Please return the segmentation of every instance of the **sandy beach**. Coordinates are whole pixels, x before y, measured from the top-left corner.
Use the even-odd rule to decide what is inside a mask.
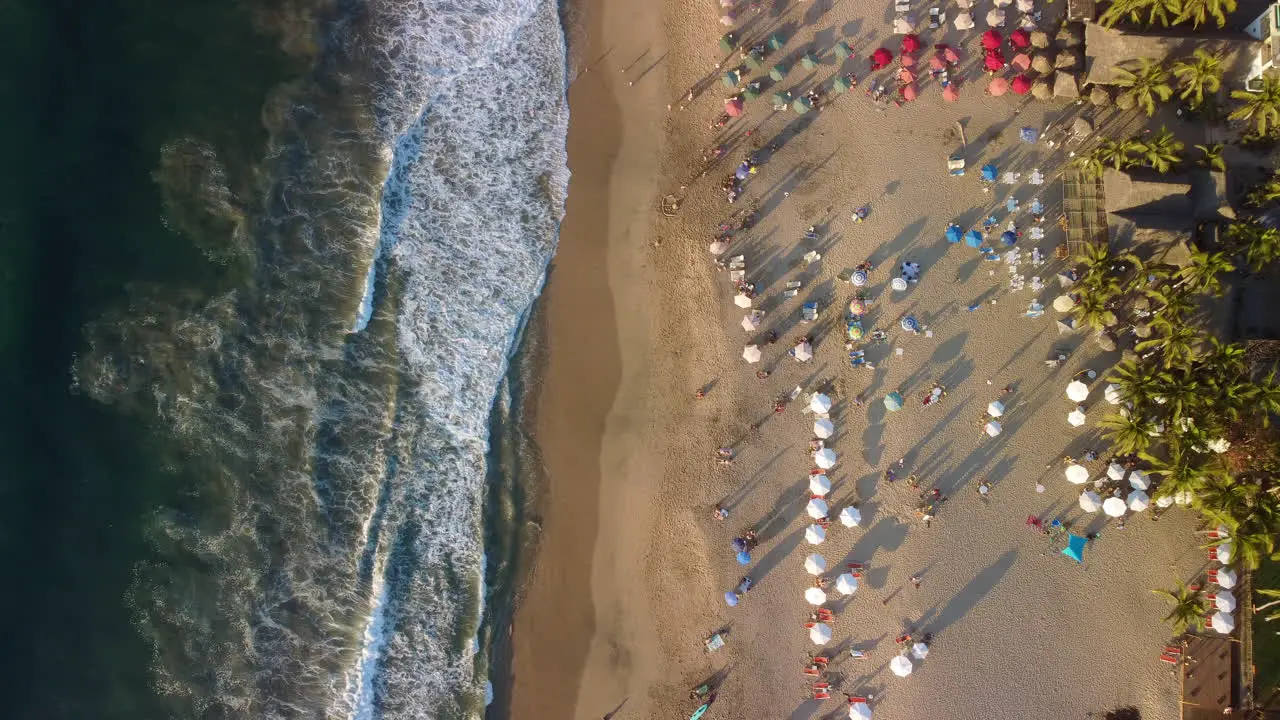
[[[1178,718],[1178,679],[1156,658],[1169,636],[1163,601],[1151,593],[1203,567],[1190,512],[1133,515],[1124,528],[1077,507],[1078,487],[1064,480],[1060,458],[1096,448],[1095,476],[1107,457],[1094,422],[1104,413],[1100,382],[1084,404],[1090,421],[1072,428],[1064,388],[1079,370],[1105,371],[1118,357],[1054,328],[1054,313],[1025,318],[1028,303],[1053,299],[1058,206],[1064,149],[1018,141],[1023,126],[1053,134],[1081,112],[1099,125],[1111,118],[1075,104],[983,95],[978,33],[921,29],[925,46],[945,42],[962,51],[960,101],[944,103],[937,82],[922,82],[920,99],[901,107],[874,104],[863,88],[891,71],[868,74],[866,56],[880,44],[897,51],[890,7],[861,0],[778,2],[738,18],[750,41],[778,30],[788,41],[768,62],[812,49],[821,62],[813,71],[795,67],[778,88],[806,89],[852,71],[860,86],[808,115],[771,111],[768,90],[723,130],[708,128],[724,108],[717,6],[704,0],[590,0],[577,8],[578,75],[571,87],[569,210],[545,295],[546,364],[535,427],[548,478],[539,554],[515,618],[511,718],[685,718],[697,707],[688,690],[714,676],[720,689],[707,718],[847,717],[843,692],[870,697],[877,718],[1074,718],[1132,705],[1148,720]],[[821,390],[832,396],[832,506],[860,505],[860,527],[832,526],[824,544],[805,543],[814,415],[802,411],[807,393]],[[1025,209],[1035,198],[1047,205],[1044,239],[1021,238],[1017,269],[943,240],[948,222],[969,228],[993,212],[1006,222],[1010,195]],[[804,557],[818,551],[833,569],[852,562],[866,565],[858,592],[831,601],[833,640],[821,649],[807,638]],[[735,236],[728,255],[743,254],[764,320],[759,332],[744,332],[732,285],[706,250],[720,225],[751,206],[759,209],[756,226]],[[867,331],[884,329],[888,341],[865,349],[875,369],[849,367],[843,314],[856,289],[839,277],[869,259]],[[1069,521],[1078,533],[1099,533],[1077,565],[1025,525],[1028,516]],[[903,633],[931,634],[930,654],[904,679],[887,669]],[[831,656],[833,700],[814,701],[803,668],[818,649]],[[763,160],[735,205],[727,205],[719,182],[756,148]],[[959,148],[956,122],[966,128],[969,174],[948,177],[945,158]],[[747,567],[736,564],[730,540],[749,527],[761,538]],[[996,398],[1007,406],[999,437],[982,434],[983,411]],[[1018,178],[985,191],[975,169],[989,161]],[[897,293],[888,286],[903,261],[920,264],[920,281]],[[920,494],[935,489],[945,498],[928,527],[916,515]],[[753,366],[740,353],[771,329],[780,337]],[[813,338],[814,360],[796,363],[786,352],[800,335]],[[756,582],[735,608],[722,598],[745,574]],[[937,381],[948,390],[942,402],[924,408],[919,398]],[[726,648],[708,654],[702,640],[727,627]],[[881,399],[896,389],[907,399],[903,410],[889,414]],[[720,145],[725,155],[699,178],[704,151]],[[683,201],[674,218],[657,211],[667,193]],[[856,54],[842,65],[830,50],[843,39]],[[1060,369],[1043,362],[1060,348],[1071,354]],[[818,303],[818,320],[802,323],[801,305]],[[907,314],[922,325],[919,335],[900,329]],[[720,447],[734,448],[732,464],[716,462]],[[1041,22],[1048,26],[1061,5],[1047,4]],[[850,213],[865,205],[868,218],[855,224]],[[802,391],[778,413],[775,400]],[[729,510],[728,520],[712,518],[717,503]],[[975,490],[983,478],[993,487],[985,498]],[[783,295],[787,282],[801,283],[794,297]],[[810,250],[822,259],[802,267]]]

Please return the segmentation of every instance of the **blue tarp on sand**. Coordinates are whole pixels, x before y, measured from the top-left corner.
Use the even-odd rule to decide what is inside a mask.
[[[1062,554],[1080,563],[1083,563],[1083,552],[1087,543],[1086,538],[1073,534],[1069,534],[1068,539],[1067,546],[1062,550]]]

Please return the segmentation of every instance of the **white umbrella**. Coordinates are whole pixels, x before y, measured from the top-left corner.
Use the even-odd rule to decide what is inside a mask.
[[[1089,472],[1084,466],[1077,464],[1072,464],[1067,467],[1065,471],[1066,478],[1070,483],[1079,485],[1088,482]]]
[[[871,720],[872,717],[870,707],[864,702],[856,702],[849,705],[849,718],[852,720]]]
[[[1124,467],[1118,463],[1112,461],[1107,468],[1107,474],[1110,479],[1119,481],[1124,478],[1126,471]]]
[[[806,362],[812,359],[812,346],[806,341],[802,341],[795,346],[792,350],[792,354],[795,359],[800,362]]]
[[[1119,386],[1113,383],[1106,386],[1104,390],[1104,398],[1109,404],[1118,405],[1122,403],[1123,399],[1121,395]]]
[[[1233,544],[1229,541],[1225,541],[1217,546],[1217,557],[1218,561],[1225,564],[1231,561],[1233,554]]]
[[[904,655],[897,655],[890,663],[890,668],[893,673],[900,677],[905,677],[911,674],[914,668],[910,659]]]
[[[821,588],[815,587],[811,587],[805,590],[804,597],[808,603],[815,606],[820,606],[825,603],[827,599],[827,595]]]
[[[861,516],[860,512],[856,507],[848,506],[840,512],[839,517],[841,524],[847,527],[854,527],[859,525],[861,521]]]
[[[727,26],[731,26],[735,23],[735,19],[733,13],[726,13],[720,17],[721,24]]]
[[[998,436],[1002,431],[1002,426],[997,422],[993,420],[986,424],[984,429],[988,436],[993,437]]]
[[[745,316],[741,322],[742,328],[748,332],[754,332],[760,327],[763,316],[762,312],[756,311]]]
[[[837,590],[844,595],[851,595],[855,593],[858,587],[858,579],[849,573],[843,573],[837,579],[835,585]]]
[[[747,362],[753,364],[761,361],[762,353],[757,345],[748,345],[744,347],[742,355]]]
[[[1077,409],[1068,414],[1067,419],[1070,425],[1077,427],[1082,426],[1086,420],[1086,414],[1079,409]]]
[[[900,15],[894,19],[893,25],[895,34],[908,34],[913,32],[914,23],[913,18],[907,15]]]
[[[912,647],[912,656],[919,660],[923,660],[926,659],[929,652],[929,648],[928,645],[922,642],[916,642]]]
[[[1076,304],[1075,300],[1068,295],[1059,295],[1053,302],[1052,305],[1056,311],[1064,313],[1069,312]]]
[[[835,429],[833,423],[828,419],[824,418],[820,418],[814,421],[813,432],[815,436],[821,439],[828,439],[833,435]]]
[[[1016,5],[1019,11],[1025,13],[1030,13],[1034,11],[1034,4],[1033,0],[1017,0]]]
[[[1175,500],[1172,495],[1163,495],[1155,499],[1156,506],[1163,509],[1173,506]]]
[[[1001,417],[1004,413],[1005,408],[1003,404],[998,401],[993,401],[988,404],[987,413],[993,417]]]
[[[993,0],[993,6],[1001,8],[1006,7],[1012,3],[1012,0]]]
[[[1088,397],[1089,391],[1088,387],[1082,382],[1078,381],[1073,381],[1066,387],[1066,394],[1068,398],[1074,402],[1082,402]]]
[[[740,293],[735,296],[734,301],[735,305],[741,308],[751,308],[753,303],[752,298],[743,293]]]
[[[809,516],[814,519],[822,519],[826,517],[829,511],[827,503],[822,498],[811,498],[807,504],[806,511]]]
[[[809,630],[809,636],[812,642],[817,645],[824,645],[831,640],[832,634],[831,629],[824,623],[815,623]]]
[[[1150,505],[1150,499],[1146,492],[1139,490],[1134,490],[1127,496],[1127,505],[1130,510],[1134,512],[1141,512],[1146,510]]]
[[[1214,630],[1222,634],[1230,634],[1234,628],[1234,620],[1231,615],[1221,611],[1219,611],[1212,616],[1210,623]]]
[[[959,30],[965,30],[972,29],[975,25],[972,15],[966,11],[962,11],[957,14],[953,21],[955,28]]]
[[[818,468],[827,469],[833,467],[836,462],[837,457],[834,451],[829,448],[824,448],[814,453],[814,461]]]
[[[1102,501],[1100,497],[1096,492],[1090,491],[1086,491],[1079,497],[1079,504],[1082,510],[1091,513],[1097,512],[1102,506]]]
[[[1141,470],[1131,470],[1128,480],[1131,487],[1141,490],[1147,490],[1150,486],[1150,479],[1149,474]]]
[[[1188,506],[1194,501],[1194,495],[1189,491],[1178,491],[1173,496],[1174,503],[1180,506]]]
[[[807,572],[812,575],[820,575],[826,571],[827,564],[822,555],[816,553],[807,556],[804,562],[804,567]]]
[[[833,403],[830,397],[821,393],[816,393],[811,396],[809,403],[809,408],[815,413],[821,415],[828,413],[831,410]]]
[[[826,531],[821,525],[811,524],[806,529],[805,534],[805,538],[807,542],[813,545],[821,544],[826,538]]]
[[[809,487],[812,495],[824,496],[830,492],[831,486],[830,482],[825,474],[818,473],[810,475]]]
[[[1000,27],[1004,25],[1006,17],[1004,11],[997,8],[990,11],[989,12],[986,17],[987,24],[992,27]]]
[[[1127,507],[1125,501],[1117,497],[1109,497],[1102,503],[1103,510],[1108,516],[1115,517],[1121,517],[1126,513]]]
[[[1225,568],[1218,569],[1217,578],[1217,584],[1223,588],[1231,588],[1235,586],[1237,582],[1237,577],[1235,572],[1229,568]]]
[[[1221,590],[1215,594],[1215,598],[1214,602],[1217,609],[1225,612],[1230,613],[1234,611],[1237,605],[1236,599],[1230,591],[1226,590]]]
[[[727,251],[729,247],[729,243],[722,240],[713,241],[709,246],[709,252],[713,255],[720,255]]]

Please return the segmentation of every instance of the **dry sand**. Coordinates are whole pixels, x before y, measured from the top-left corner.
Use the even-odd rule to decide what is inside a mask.
[[[796,403],[775,415],[772,401],[793,388],[829,387],[835,400],[835,504],[860,500],[864,526],[834,529],[819,551],[832,563],[866,562],[865,583],[853,597],[835,602],[833,684],[850,693],[873,694],[877,718],[1069,718],[1132,704],[1149,720],[1178,717],[1178,681],[1156,657],[1169,635],[1163,601],[1151,593],[1204,566],[1189,512],[1131,518],[1124,531],[1080,512],[1057,458],[1097,448],[1095,421],[1106,412],[1098,384],[1085,428],[1070,428],[1063,389],[1075,371],[1114,363],[1079,336],[1057,336],[1051,311],[1038,320],[1022,317],[1033,291],[1010,291],[1008,267],[941,239],[948,221],[970,226],[1011,193],[1057,206],[1062,187],[1052,180],[1064,158],[1044,144],[1019,144],[1017,130],[1071,118],[1077,106],[983,96],[977,32],[923,31],[926,42],[964,47],[966,83],[959,103],[943,103],[937,84],[925,83],[917,103],[880,110],[861,92],[869,80],[865,56],[880,43],[897,50],[885,4],[848,0],[780,4],[752,17],[751,35],[788,27],[787,56],[814,42],[824,64],[812,73],[797,67],[780,87],[806,89],[840,71],[828,48],[843,37],[858,54],[841,72],[855,71],[863,84],[818,114],[772,113],[766,97],[748,103],[748,115],[718,133],[707,128],[721,108],[717,8],[705,0],[596,0],[582,5],[584,71],[571,88],[569,209],[546,297],[548,360],[536,426],[550,481],[541,552],[514,627],[514,719],[598,718],[620,706],[616,719],[688,717],[688,689],[718,672],[725,678],[709,718],[843,717],[843,700],[812,701],[800,670],[815,647],[807,639],[803,531],[812,418]],[[746,258],[770,327],[782,337],[754,367],[740,358],[746,334],[726,274],[716,269],[705,249],[721,221],[756,201],[764,218],[732,246]],[[867,349],[877,369],[851,369],[845,359],[843,311],[854,290],[836,275],[869,257],[877,264],[868,288],[875,302],[865,325],[889,331],[889,344]],[[1072,520],[1080,531],[1104,529],[1081,565],[1047,551],[1048,541],[1023,525],[1027,515]],[[781,141],[733,208],[717,187],[756,140],[766,145]],[[903,458],[901,470],[950,496],[930,528],[915,519],[916,494],[901,481],[887,485],[880,475]],[[909,629],[933,634],[932,652],[907,679],[889,673],[895,637]],[[1051,178],[1044,186],[1002,185],[985,195],[975,169],[985,161],[1023,174],[1038,166]],[[976,421],[1005,385],[1013,385],[1002,436],[982,437]],[[959,145],[950,130],[959,119],[967,128],[969,175],[948,178],[944,159]],[[749,569],[734,563],[729,539],[748,526],[763,537]],[[815,361],[801,365],[786,356],[787,339],[802,333],[816,336]],[[887,286],[904,259],[921,263],[922,280],[903,294]],[[728,142],[728,158],[695,183],[701,151]],[[721,599],[746,570],[758,584],[735,609]],[[918,397],[937,379],[950,391],[941,405],[921,408]],[[1037,245],[1047,257],[1062,239],[1050,220],[1046,240],[1020,242],[1024,255]],[[727,648],[709,656],[701,640],[724,625],[730,628]],[[685,197],[677,218],[657,213],[658,199],[668,191]],[[1076,348],[1065,368],[1050,371],[1042,361],[1060,345]],[[897,323],[906,312],[919,317],[933,336],[906,334]],[[907,408],[888,415],[880,399],[893,388],[907,395]],[[701,81],[707,87],[687,111],[665,109]],[[823,313],[813,326],[798,323],[801,302],[818,301]],[[732,466],[717,466],[713,451],[726,444],[739,450]],[[823,252],[822,262],[801,272],[797,261],[810,248]],[[804,281],[799,298],[782,298],[785,281]],[[1051,280],[1059,264],[1020,270]],[[995,485],[988,501],[974,491],[982,476]],[[869,220],[855,225],[848,215],[870,203]],[[717,501],[731,508],[729,521],[711,519]],[[810,224],[821,226],[817,244],[802,240]],[[871,653],[864,661],[849,658],[851,647]]]

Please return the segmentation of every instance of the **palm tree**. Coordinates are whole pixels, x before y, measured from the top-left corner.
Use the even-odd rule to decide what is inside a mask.
[[[1265,226],[1255,220],[1233,222],[1227,228],[1223,236],[1235,247],[1237,252],[1243,249],[1247,262],[1255,272],[1280,258],[1280,230]]]
[[[1280,530],[1280,498],[1273,489],[1254,482],[1240,482],[1227,477],[1207,483],[1201,491],[1200,500],[1202,512],[1212,522],[1224,525],[1230,529],[1232,541],[1240,562],[1250,569],[1257,569],[1265,558],[1276,557],[1276,538]]]
[[[1190,59],[1177,61],[1172,66],[1172,72],[1178,78],[1180,90],[1179,97],[1187,102],[1193,109],[1203,105],[1206,94],[1212,96],[1219,91],[1224,72],[1223,57],[1219,54],[1211,53],[1201,48],[1195,50]],[[1216,0],[1182,0],[1184,5],[1194,2],[1212,2]],[[1234,5],[1235,0],[1229,0]]]
[[[1234,267],[1224,252],[1212,252],[1196,250],[1191,253],[1191,263],[1178,271],[1179,285],[1185,283],[1191,292],[1201,292],[1215,296],[1219,296],[1224,292],[1218,275],[1233,271]]]
[[[1266,610],[1275,605],[1280,604],[1280,590],[1276,589],[1257,589],[1255,592],[1260,596],[1274,599],[1264,604],[1255,606],[1254,611],[1256,613]],[[1268,622],[1280,619],[1280,612],[1273,612],[1263,619]]]
[[[1178,153],[1185,147],[1184,143],[1175,139],[1172,133],[1166,128],[1162,128],[1160,132],[1153,136],[1147,142],[1136,142],[1141,159],[1151,168],[1163,174],[1167,172],[1180,162],[1181,158]]]
[[[1117,324],[1118,319],[1114,312],[1106,307],[1111,298],[1106,293],[1113,288],[1118,292],[1118,283],[1112,278],[1104,278],[1105,285],[1096,293],[1086,291],[1082,292],[1077,303],[1071,310],[1072,316],[1084,326],[1100,332]]]
[[[1152,25],[1159,24],[1167,27],[1176,17],[1180,9],[1180,0],[1115,0],[1099,18],[1099,23],[1107,27],[1112,27],[1118,22],[1126,19],[1133,23]]]
[[[1265,75],[1261,80],[1261,85],[1258,92],[1242,90],[1233,91],[1230,96],[1245,103],[1229,115],[1230,119],[1242,120],[1251,120],[1259,135],[1266,135],[1268,128],[1280,122],[1280,79]]]
[[[1186,288],[1180,287],[1176,284],[1166,284],[1154,289],[1146,291],[1146,296],[1159,305],[1152,312],[1157,317],[1162,317],[1180,320],[1188,315],[1196,308],[1191,298],[1191,294]]]
[[[1182,442],[1175,439],[1168,443],[1166,460],[1146,453],[1140,453],[1140,457],[1150,465],[1150,474],[1160,477],[1161,481],[1153,493],[1156,498],[1167,497],[1177,497],[1184,494],[1196,496],[1202,491],[1207,481],[1217,477],[1220,473],[1216,467],[1208,465],[1204,456],[1188,450]]]
[[[1198,163],[1201,167],[1205,167],[1214,170],[1225,172],[1226,168],[1223,155],[1224,144],[1218,143],[1217,144],[1203,145],[1198,144],[1193,147],[1201,151],[1202,156]]]
[[[1198,358],[1201,334],[1180,318],[1171,319],[1163,314],[1154,319],[1150,325],[1157,336],[1137,343],[1134,348],[1139,352],[1154,350],[1161,352],[1162,364],[1165,369],[1185,366]]]
[[[1132,403],[1137,411],[1141,411],[1150,405],[1154,396],[1158,394],[1158,390],[1169,381],[1166,373],[1148,364],[1140,363],[1136,358],[1129,358],[1115,365],[1106,380],[1117,385],[1120,396],[1126,401]]]
[[[1259,518],[1251,516],[1232,533],[1233,544],[1238,558],[1243,565],[1252,570],[1257,570],[1265,559],[1276,559],[1276,534],[1280,528],[1275,522],[1268,523]]]
[[[1133,104],[1149,116],[1154,114],[1157,101],[1167,101],[1172,97],[1173,89],[1168,83],[1169,73],[1159,62],[1150,58],[1142,58],[1135,70],[1118,67],[1114,68],[1113,75],[1114,84],[1126,89],[1122,94],[1132,99]]]
[[[1180,10],[1173,22],[1176,24],[1191,20],[1196,28],[1212,17],[1220,28],[1225,27],[1227,14],[1235,11],[1237,7],[1237,0],[1179,0]]]
[[[1258,416],[1264,427],[1269,427],[1271,416],[1280,412],[1280,384],[1275,383],[1277,373],[1273,372],[1262,382],[1257,384],[1250,407],[1254,414]]]
[[[1112,445],[1114,452],[1120,454],[1141,453],[1149,449],[1153,442],[1157,427],[1155,422],[1138,411],[1121,410],[1121,412],[1107,416],[1100,421],[1099,425],[1103,430],[1103,435]]]
[[[1110,159],[1110,152],[1108,146],[1104,143],[1095,147],[1087,153],[1077,156],[1073,161],[1073,165],[1090,177],[1098,177],[1102,176]]]
[[[1199,629],[1203,628],[1204,618],[1208,611],[1208,602],[1200,588],[1191,588],[1186,583],[1179,581],[1177,587],[1173,590],[1152,590],[1157,594],[1167,598],[1174,604],[1172,609],[1163,620],[1171,625],[1174,633],[1180,635],[1189,628]]]

